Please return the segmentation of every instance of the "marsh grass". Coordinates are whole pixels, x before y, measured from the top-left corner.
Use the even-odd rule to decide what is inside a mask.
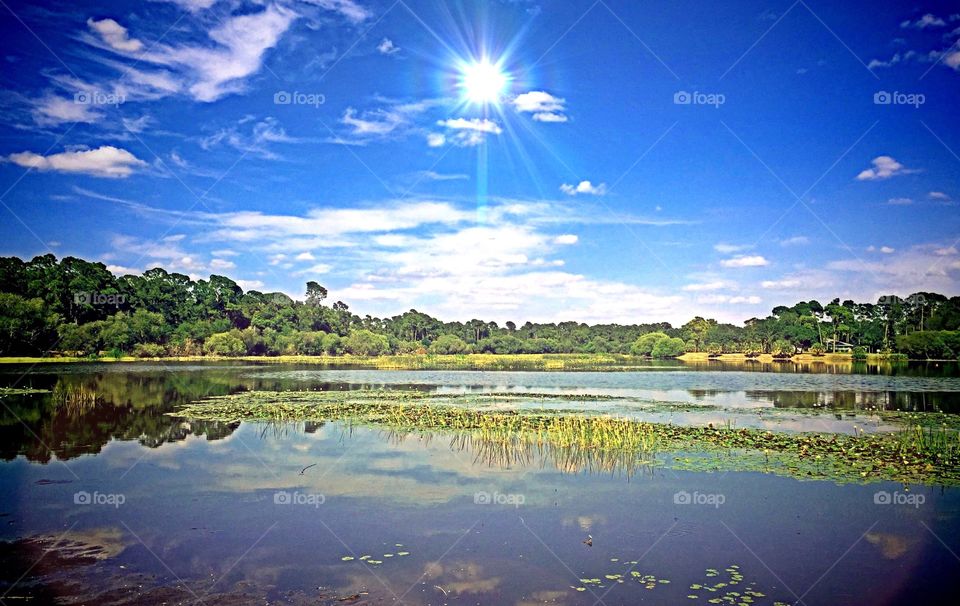
[[[487,460],[519,463],[532,460],[531,455],[549,453],[559,469],[590,468],[603,470],[669,463],[673,467],[696,470],[753,470],[804,478],[862,482],[884,480],[931,484],[960,484],[960,439],[953,428],[912,427],[893,434],[784,433],[728,426],[691,427],[640,421],[612,416],[557,410],[479,410],[465,406],[479,401],[508,403],[518,399],[530,399],[530,395],[487,394],[455,396],[396,390],[372,391],[344,392],[303,391],[297,392],[256,392],[214,397],[190,405],[172,414],[195,419],[223,421],[342,421],[385,428],[397,432],[444,432],[454,434],[454,442],[466,440]]]
[[[59,381],[53,391],[53,400],[58,406],[62,406],[71,409],[83,409],[94,406],[104,400],[97,392],[82,385],[68,385]]]
[[[407,370],[411,369],[436,370],[603,370],[629,369],[649,361],[645,358],[620,354],[496,354],[428,355],[410,354],[366,357],[345,356],[331,357],[307,357],[291,356],[281,357],[283,362],[300,362],[323,365],[350,366],[388,370]]]

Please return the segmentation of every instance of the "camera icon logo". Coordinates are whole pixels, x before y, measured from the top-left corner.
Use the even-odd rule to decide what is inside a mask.
[[[674,503],[680,505],[686,505],[692,503],[692,496],[689,492],[685,491],[679,491],[674,494],[673,499]]]
[[[92,99],[90,93],[87,91],[79,91],[74,94],[74,102],[78,104],[82,104],[86,105],[91,103]]]
[[[291,493],[284,491],[279,491],[274,494],[274,503],[279,505],[283,505],[290,504],[292,501]]]
[[[92,503],[92,497],[90,493],[85,491],[80,491],[74,494],[74,503],[78,505],[88,505]]]
[[[91,293],[87,292],[75,292],[73,298],[74,304],[83,305],[91,303],[92,298]]]
[[[690,93],[686,91],[678,91],[674,93],[673,100],[674,104],[680,104],[687,105],[692,103],[692,97]]]
[[[879,491],[874,494],[874,503],[878,505],[887,505],[891,504],[892,500],[892,494],[886,491]]]
[[[281,105],[287,105],[292,103],[292,97],[290,93],[286,91],[279,91],[274,94],[273,99],[274,104]]]
[[[874,104],[881,105],[888,105],[892,103],[892,96],[889,92],[885,91],[879,91],[873,94],[873,100]]]
[[[480,505],[486,505],[492,503],[492,498],[490,493],[485,491],[481,491],[474,494],[474,503]]]

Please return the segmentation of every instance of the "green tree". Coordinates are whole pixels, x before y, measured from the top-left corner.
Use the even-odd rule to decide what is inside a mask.
[[[631,347],[631,354],[638,355],[648,356],[652,355],[653,349],[658,341],[669,338],[664,332],[651,332],[638,337]]]
[[[231,357],[244,355],[246,348],[242,339],[232,332],[215,333],[207,338],[204,344],[204,349],[208,354]]]
[[[676,357],[684,353],[685,347],[685,343],[682,338],[672,337],[667,337],[656,341],[651,353],[652,357],[660,359]]]
[[[351,332],[344,340],[345,350],[352,354],[362,356],[373,356],[385,354],[389,349],[389,341],[385,336],[377,334],[367,330],[361,329]]]
[[[54,345],[56,326],[59,320],[58,316],[50,311],[41,298],[27,299],[15,294],[0,293],[0,355],[14,355],[37,354]]]
[[[464,354],[470,352],[470,346],[460,338],[455,335],[442,335],[432,342],[429,348],[429,352],[433,354]]]

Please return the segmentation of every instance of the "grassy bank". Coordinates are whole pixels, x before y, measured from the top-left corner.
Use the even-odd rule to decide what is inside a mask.
[[[264,363],[308,364],[322,366],[347,366],[378,369],[438,369],[461,370],[594,370],[628,368],[647,363],[648,359],[637,356],[617,354],[494,354],[428,355],[411,354],[407,355],[388,355],[367,357],[347,355],[337,356],[242,356],[236,357],[202,356],[151,358],[136,358],[128,356],[117,358],[101,358],[97,359],[64,357],[60,358],[0,358],[0,363],[36,364],[43,363],[108,362],[113,363],[146,362],[169,362],[238,361]]]
[[[393,370],[410,369],[435,370],[620,370],[649,365],[651,360],[645,357],[620,354],[476,354],[450,355],[411,354],[367,357],[347,355],[337,356],[242,356],[238,357],[200,356],[153,358],[119,357],[87,358],[65,357],[0,357],[0,364],[88,363],[93,362],[119,363],[144,362],[172,362],[237,361],[263,363],[286,363]],[[787,359],[776,359],[767,353],[751,359],[742,354],[724,354],[712,357],[705,353],[687,353],[676,359],[690,363],[706,363],[712,361],[747,363],[753,361],[760,363],[788,362],[836,365],[849,365],[853,361],[850,354],[839,353],[820,356],[799,354]],[[885,361],[881,355],[872,354],[868,356],[868,363],[881,363]]]
[[[518,397],[505,394],[442,396],[406,391],[300,392],[255,392],[210,398],[188,406],[172,414],[189,419],[225,421],[344,421],[404,432],[446,432],[494,450],[548,449],[558,462],[598,457],[628,465],[668,464],[679,469],[761,471],[805,479],[826,479],[844,482],[865,482],[887,480],[909,483],[960,485],[960,437],[953,429],[912,427],[895,434],[855,436],[823,433],[788,434],[760,430],[719,427],[690,427],[646,422],[600,415],[585,415],[562,411],[480,411],[467,406],[479,397],[506,403]]]

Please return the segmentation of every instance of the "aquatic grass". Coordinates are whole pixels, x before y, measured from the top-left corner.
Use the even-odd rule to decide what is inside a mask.
[[[56,404],[61,406],[76,407],[81,408],[96,405],[104,400],[97,392],[82,385],[68,385],[62,382],[58,382],[53,391],[53,399]]]
[[[437,432],[453,434],[456,440],[469,435],[470,445],[480,445],[493,460],[515,461],[530,460],[533,451],[549,453],[562,470],[587,462],[609,470],[612,461],[628,466],[666,464],[679,469],[760,471],[807,479],[828,479],[840,482],[898,481],[908,483],[960,485],[960,439],[953,428],[911,428],[892,434],[787,433],[726,426],[693,427],[650,422],[599,414],[584,415],[572,410],[478,410],[455,403],[508,400],[512,396],[473,395],[451,396],[399,390],[371,391],[345,392],[301,391],[289,392],[253,392],[209,398],[178,410],[176,416],[215,421],[344,421],[404,432]]]

